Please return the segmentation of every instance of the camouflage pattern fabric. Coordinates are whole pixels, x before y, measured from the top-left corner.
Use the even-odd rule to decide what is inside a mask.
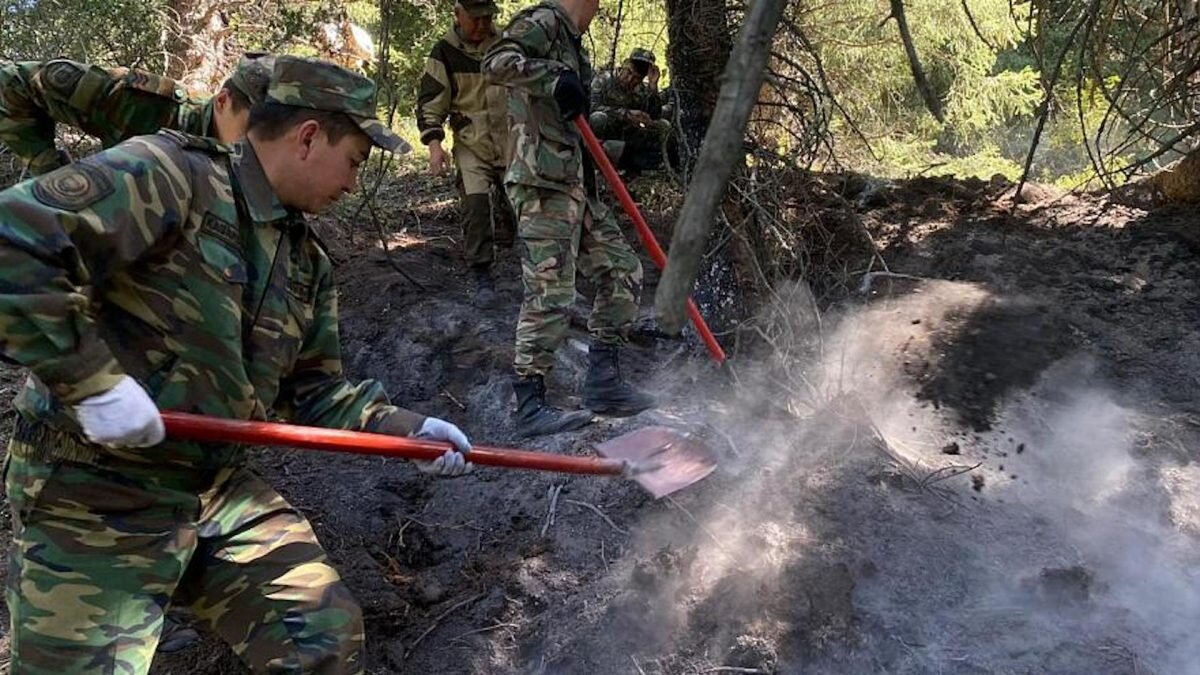
[[[44,461],[46,447],[70,438],[20,421],[11,445],[4,483],[12,509],[14,539],[6,598],[13,626],[10,643],[12,672],[30,675],[148,673],[169,601],[173,595],[189,601],[199,621],[227,641],[253,670],[260,673],[361,673],[363,636],[361,611],[329,563],[307,520],[249,470],[225,468],[207,481],[198,473],[129,462],[103,453],[89,463]]]
[[[524,296],[517,325],[514,367],[519,376],[546,375],[554,365],[554,352],[563,340],[568,323],[567,310],[574,302],[576,268],[591,282],[596,292],[588,328],[594,340],[608,344],[623,344],[636,315],[642,284],[642,267],[608,209],[597,198],[589,159],[585,162],[581,142],[574,128],[563,121],[552,95],[559,73],[573,69],[587,88],[593,71],[582,48],[581,34],[559,4],[550,0],[518,12],[483,62],[484,73],[490,80],[509,86],[510,164],[505,177],[507,192],[517,217],[517,232],[524,244],[523,267]]]
[[[376,85],[372,80],[335,64],[321,60],[294,56],[280,56],[276,58],[270,85],[267,92],[267,101],[287,105],[345,114],[352,118],[378,148],[403,154],[411,151],[411,146],[375,117],[377,112]]]
[[[576,71],[586,90],[592,78],[592,67],[582,46],[580,33],[558,3],[548,0],[519,12],[503,32],[501,38],[485,57],[482,66],[485,77],[490,81],[509,87],[508,110],[510,131],[508,156],[510,163],[504,182],[566,191],[571,186],[585,182],[585,166],[580,138],[574,128],[563,121],[553,97],[553,93],[559,74],[567,70]]]
[[[197,135],[209,135],[212,117],[212,101],[192,101],[180,84],[172,80],[141,71],[120,68],[108,69],[63,59],[44,62],[0,62],[0,141],[25,160],[32,175],[42,175],[66,164],[55,146],[55,124],[60,123],[75,127],[99,139],[105,148],[137,135],[152,134],[163,128],[171,128]]]
[[[140,662],[152,651],[160,618],[146,602],[163,607],[180,577],[197,574],[228,590],[247,574],[248,586],[232,597],[210,596],[197,610],[252,660],[271,651],[255,637],[259,612],[270,606],[271,616],[291,615],[279,608],[295,603],[297,619],[260,629],[269,637],[291,636],[261,663],[340,663],[355,651],[356,618],[304,522],[277,497],[240,476],[244,453],[237,448],[169,441],[149,449],[107,449],[83,440],[71,404],[112,387],[124,373],[136,378],[160,408],[238,419],[280,418],[301,424],[411,434],[425,418],[390,405],[382,387],[375,382],[350,383],[343,376],[330,260],[301,215],[280,205],[250,144],[222,145],[207,139],[167,131],[137,138],[0,194],[0,342],[4,355],[32,369],[16,402],[22,426],[9,466],[8,493],[19,522],[14,523],[11,584],[13,672],[146,672]],[[227,566],[206,570],[211,558],[191,556],[208,538],[219,544],[227,533],[279,548],[258,571]],[[108,604],[136,584],[151,589],[126,606]],[[318,589],[322,599],[315,607],[309,594],[276,590],[275,583]],[[233,547],[224,561],[253,560],[249,548]],[[117,596],[94,595],[89,584],[103,578]],[[103,626],[128,623],[132,638]],[[57,660],[64,654],[83,666],[74,671]],[[312,672],[357,672],[352,664]],[[62,651],[63,641],[78,640],[79,649]],[[256,596],[268,588],[272,607]],[[310,672],[298,666],[270,672]],[[59,483],[59,497],[44,493]],[[117,535],[128,525],[132,539]]]
[[[661,160],[663,145],[671,131],[670,122],[661,118],[663,107],[660,94],[642,81],[632,88],[624,87],[615,75],[605,74],[595,78],[592,87],[592,101],[595,107],[589,116],[589,124],[600,140],[623,142],[623,158],[627,161],[633,157],[642,158],[647,165],[657,165]],[[644,112],[651,118],[651,122],[644,126],[637,123],[629,116],[632,111]]]
[[[507,166],[506,155],[508,139],[507,98],[505,89],[499,85],[487,83],[481,71],[481,59],[499,37],[495,36],[474,45],[463,42],[456,26],[434,45],[427,59],[419,87],[416,115],[423,145],[445,138],[444,126],[448,120],[454,135],[454,146],[456,150],[461,146],[470,150],[474,156],[490,165],[503,168]]]
[[[518,233],[525,245],[522,259],[524,295],[517,326],[514,367],[519,376],[546,375],[554,365],[554,353],[561,344],[569,323],[568,310],[575,302],[575,277],[578,270],[590,282],[595,292],[588,328],[593,340],[606,344],[620,345],[625,342],[636,315],[642,286],[642,265],[630,248],[612,216],[595,217],[579,186],[573,193],[514,184],[509,186],[509,194],[518,216]]]

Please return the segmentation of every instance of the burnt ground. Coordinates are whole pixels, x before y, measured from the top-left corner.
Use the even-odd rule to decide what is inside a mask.
[[[853,208],[886,263],[847,271],[858,291],[816,304],[803,284],[783,289],[749,323],[771,342],[738,351],[732,378],[716,371],[693,342],[657,336],[645,319],[628,356],[630,377],[661,396],[662,408],[628,420],[604,420],[583,432],[524,443],[547,452],[586,453],[592,443],[653,422],[681,427],[710,441],[723,460],[709,480],[657,502],[626,481],[483,469],[456,480],[429,480],[401,461],[264,449],[254,459],[260,471],[306,514],[366,611],[371,673],[1055,673],[1200,673],[1190,630],[1200,615],[1194,563],[1200,558],[1197,452],[1200,429],[1200,302],[1197,224],[1191,211],[1146,212],[1041,188],[1013,212],[1008,186],[937,178],[887,183],[815,178]],[[408,174],[383,186],[378,203],[388,231],[389,253],[380,248],[372,217],[323,219],[320,228],[338,265],[345,364],[351,376],[380,378],[399,404],[458,421],[477,442],[514,446],[507,381],[519,288],[518,267],[511,251],[500,258],[501,307],[472,309],[449,186]],[[243,673],[229,649],[207,636],[198,647],[158,658],[154,673]],[[553,390],[568,404],[582,375],[585,330],[577,324],[554,377]],[[650,181],[635,187],[660,228],[673,217],[672,191]],[[20,375],[6,368],[0,386],[7,399]]]

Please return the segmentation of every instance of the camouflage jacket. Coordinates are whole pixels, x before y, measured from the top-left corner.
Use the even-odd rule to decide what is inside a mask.
[[[338,333],[337,301],[329,259],[301,214],[285,209],[275,197],[252,147],[244,141],[231,147],[172,131],[140,137],[0,193],[0,322],[0,348],[6,356],[30,368],[33,373],[16,402],[23,417],[74,435],[79,430],[70,405],[113,386],[126,373],[142,384],[161,408],[235,419],[265,419],[272,413],[296,423],[347,429],[372,428],[390,414],[409,432],[423,421],[419,415],[390,406],[383,388],[372,380],[353,386],[343,376]],[[187,466],[234,461],[237,452],[203,452],[191,444],[169,441],[152,452],[137,449],[126,454]]]
[[[0,141],[25,160],[33,175],[42,175],[62,165],[55,144],[55,125],[62,122],[98,138],[106,148],[137,135],[152,134],[165,127],[201,136],[208,136],[212,119],[211,101],[190,101],[181,85],[170,79],[136,70],[110,69],[61,59],[45,62],[0,62]]]
[[[508,133],[506,93],[503,87],[486,83],[481,72],[481,61],[488,48],[497,41],[497,35],[477,45],[464,44],[456,28],[452,28],[431,50],[421,80],[416,111],[422,144],[445,138],[443,127],[448,118],[457,145],[462,144],[485,162],[497,166],[504,164]]]
[[[627,89],[620,84],[617,77],[609,72],[596,77],[592,84],[591,99],[594,111],[609,114],[623,120],[629,111],[642,111],[654,119],[660,118],[662,113],[662,102],[660,94],[643,82],[632,89]]]
[[[584,183],[583,145],[574,127],[563,121],[552,94],[560,73],[571,69],[578,74],[586,90],[592,79],[592,67],[581,44],[581,34],[559,4],[553,0],[546,1],[518,12],[483,61],[483,71],[488,80],[509,87],[508,110],[510,127],[509,144],[510,163],[505,178],[506,182],[563,190],[571,189]]]

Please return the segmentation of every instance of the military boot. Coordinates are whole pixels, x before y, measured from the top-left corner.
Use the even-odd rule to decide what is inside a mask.
[[[583,406],[596,413],[614,416],[630,416],[655,406],[655,401],[653,397],[636,389],[623,380],[620,371],[618,348],[610,345],[595,344],[590,347],[588,355],[589,368],[586,374],[583,390]]]
[[[535,375],[527,377],[516,377],[513,382],[513,387],[517,400],[517,406],[515,416],[517,432],[523,436],[537,436],[575,430],[591,424],[593,416],[589,410],[571,411],[564,411],[547,403],[545,397],[546,390],[543,377]]]
[[[489,266],[474,266],[472,270],[474,278],[475,292],[472,302],[475,307],[481,309],[491,308],[495,305],[497,298],[492,274]]]

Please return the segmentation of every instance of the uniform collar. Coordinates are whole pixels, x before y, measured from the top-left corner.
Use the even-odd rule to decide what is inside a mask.
[[[253,147],[249,141],[243,139],[232,146],[232,161],[233,171],[241,191],[248,215],[257,223],[266,223],[278,221],[298,215],[281,204],[269,182]]]

